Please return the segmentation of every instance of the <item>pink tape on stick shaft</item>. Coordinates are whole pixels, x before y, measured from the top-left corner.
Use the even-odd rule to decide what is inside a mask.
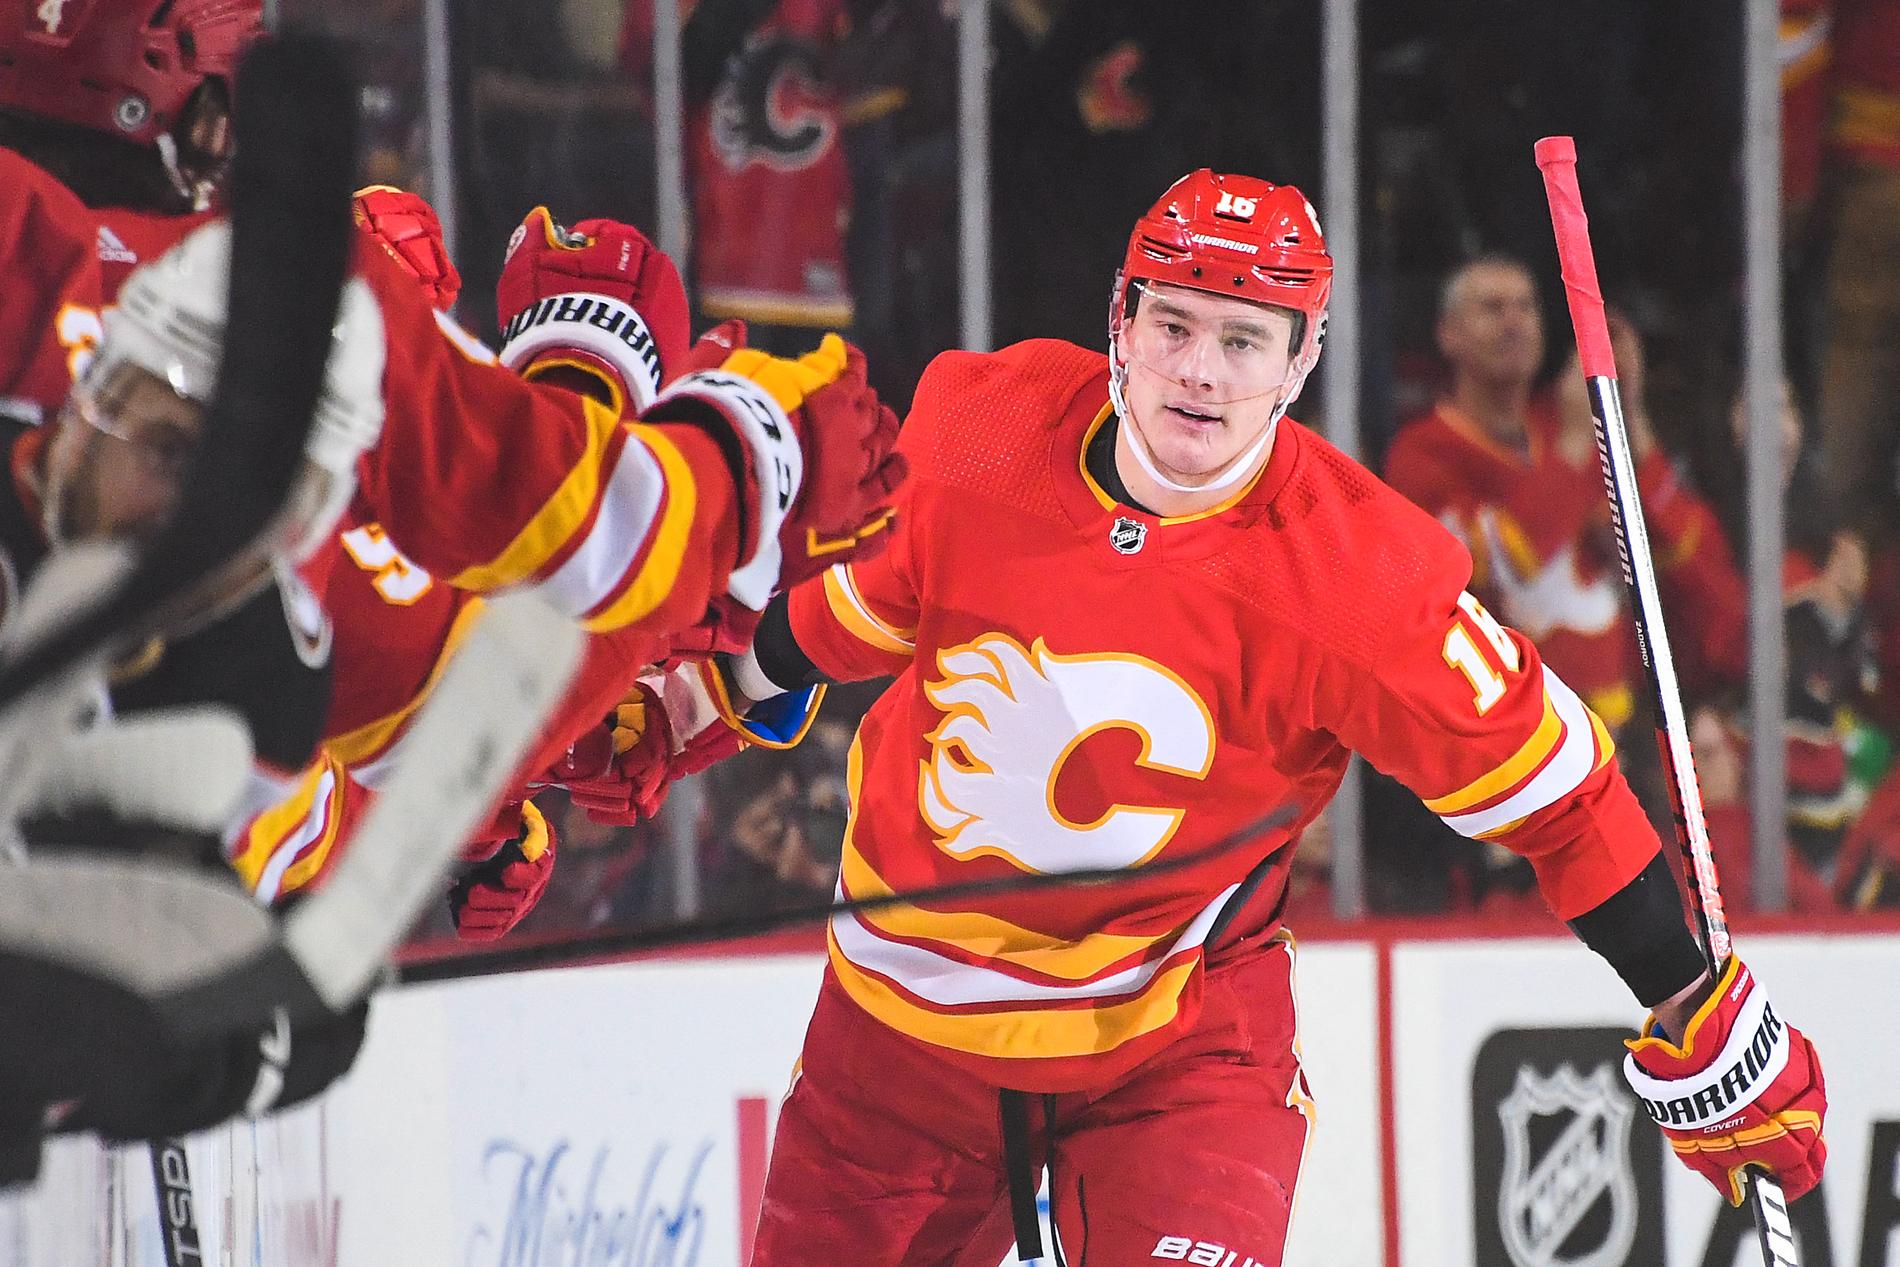
[[[1578,345],[1582,371],[1587,378],[1616,376],[1614,358],[1595,263],[1575,170],[1576,152],[1573,137],[1553,136],[1536,141],[1534,153],[1545,184],[1559,256],[1561,273]]]

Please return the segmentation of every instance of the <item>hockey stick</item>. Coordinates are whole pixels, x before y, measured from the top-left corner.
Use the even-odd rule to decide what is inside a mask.
[[[30,650],[0,670],[0,707],[31,686],[101,652],[132,645],[200,606],[204,585],[249,550],[287,502],[313,422],[351,244],[349,206],[357,150],[356,95],[340,46],[313,38],[262,42],[240,65],[235,94],[245,104],[234,121],[235,152],[228,188],[233,237],[229,299],[218,385],[175,517],[143,556],[122,589],[74,623],[62,639]],[[166,1259],[174,1267],[201,1256],[184,1141],[169,1138],[151,1143],[151,1160]]]
[[[236,148],[227,189],[233,236],[230,290],[221,373],[175,514],[123,582],[91,597],[41,638],[14,650],[0,666],[0,716],[12,710],[23,696],[84,664],[135,646],[204,604],[203,586],[249,550],[284,507],[300,466],[320,390],[353,235],[349,210],[356,155],[356,96],[340,45],[318,37],[287,37],[258,44],[240,66],[237,95],[245,103],[235,120]]]
[[[643,952],[751,937],[791,927],[826,922],[840,914],[877,911],[907,905],[1089,885],[1107,885],[1179,871],[1208,862],[1252,844],[1264,833],[1289,826],[1296,816],[1292,806],[1282,806],[1199,849],[1151,862],[1137,868],[1085,868],[948,883],[878,896],[811,903],[779,910],[711,919],[676,922],[645,930],[598,932],[549,942],[455,955],[401,966],[396,977],[402,985],[418,984],[559,966],[581,960],[607,959]],[[1293,841],[1285,842],[1261,859],[1254,870],[1267,866]]]
[[[1699,936],[1712,976],[1717,980],[1731,953],[1730,937],[1703,810],[1680,692],[1665,625],[1617,382],[1613,352],[1575,169],[1576,153],[1573,137],[1553,136],[1537,141],[1534,154],[1546,187],[1565,290],[1594,419],[1597,443],[1625,580],[1632,594],[1635,630],[1658,720],[1658,738],[1668,770],[1676,833],[1695,904]],[[1785,1195],[1773,1177],[1750,1169],[1747,1182],[1764,1267],[1800,1267]]]

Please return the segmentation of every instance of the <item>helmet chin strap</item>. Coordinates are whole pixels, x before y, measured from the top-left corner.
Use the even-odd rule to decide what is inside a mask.
[[[215,182],[194,178],[185,171],[176,139],[168,133],[158,136],[155,143],[168,176],[176,192],[189,201],[193,212],[204,212],[212,207]]]
[[[1255,465],[1270,446],[1277,432],[1277,423],[1285,412],[1291,392],[1284,392],[1280,403],[1276,405],[1260,435],[1244,451],[1228,461],[1213,479],[1196,485],[1184,485],[1164,474],[1139,421],[1128,406],[1123,388],[1128,371],[1127,363],[1118,357],[1110,379],[1111,401],[1118,416],[1126,421],[1131,451],[1144,473],[1164,490],[1179,494],[1199,494],[1223,491],[1239,483],[1252,474]],[[1240,404],[1270,393],[1264,392],[1220,403],[1225,405]]]

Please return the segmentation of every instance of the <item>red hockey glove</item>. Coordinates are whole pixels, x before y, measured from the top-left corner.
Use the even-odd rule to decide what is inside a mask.
[[[434,209],[420,196],[391,186],[374,184],[357,191],[353,200],[353,217],[358,228],[376,242],[407,272],[418,280],[433,307],[444,312],[452,308],[459,294],[462,281],[446,250],[441,224]]]
[[[449,903],[458,936],[469,941],[494,941],[508,932],[535,906],[548,885],[555,864],[555,833],[532,801],[521,803],[521,830],[517,837],[502,845],[493,855],[469,868],[450,890]]]
[[[1826,1156],[1823,1129],[1827,1097],[1818,1058],[1809,1039],[1777,1016],[1749,969],[1732,956],[1715,993],[1696,1012],[1679,1047],[1657,1033],[1654,1016],[1646,1022],[1642,1037],[1628,1042],[1625,1076],[1680,1158],[1738,1207],[1745,1200],[1744,1171],[1752,1165],[1775,1176],[1792,1200],[1811,1190],[1820,1179]]]
[[[736,473],[742,484],[741,505],[748,510],[740,558],[729,585],[729,594],[752,611],[761,611],[774,590],[791,587],[839,561],[870,556],[884,547],[892,499],[906,472],[904,457],[894,451],[899,422],[868,386],[863,354],[834,334],[827,334],[817,350],[792,361],[742,346],[743,327],[730,322],[700,341],[685,364],[694,369],[669,387],[648,417],[650,421],[689,421],[737,438],[744,452]],[[702,368],[717,356],[717,369]]]
[[[635,227],[603,219],[584,220],[569,230],[558,225],[546,207],[536,207],[513,233],[496,291],[498,318],[504,328],[500,362],[532,379],[559,367],[581,370],[604,385],[617,412],[638,412],[652,402],[661,384],[685,358],[690,341],[687,300],[675,263]]]
[[[611,739],[603,760],[588,763],[585,752],[570,749],[568,769],[554,774],[568,790],[573,803],[581,807],[594,822],[622,826],[653,818],[665,796],[672,745],[672,729],[654,688],[641,681],[622,701],[602,729]]]
[[[693,690],[687,676],[673,674],[641,680],[607,721],[612,744],[603,761],[589,762],[587,748],[599,752],[597,741],[586,740],[570,749],[567,763],[551,774],[594,822],[624,826],[655,818],[672,783],[738,753],[745,745],[742,734],[720,718],[704,690]],[[662,690],[672,697],[671,709],[663,699]],[[676,727],[673,711],[682,714]]]

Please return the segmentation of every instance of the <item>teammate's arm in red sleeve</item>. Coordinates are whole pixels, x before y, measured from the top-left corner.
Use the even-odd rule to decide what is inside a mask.
[[[358,250],[359,269],[376,290],[388,329],[387,418],[381,440],[361,463],[362,495],[395,543],[420,566],[461,588],[482,592],[528,585],[596,631],[634,626],[661,634],[700,620],[712,595],[724,592],[738,552],[737,494],[732,474],[719,445],[695,426],[627,424],[607,406],[557,387],[528,383],[494,363],[493,354],[421,300],[414,282],[374,247]]]
[[[226,858],[246,888],[267,904],[274,904],[290,894],[318,883],[328,872],[374,796],[328,751],[320,751],[304,769],[282,783],[271,798],[227,838]],[[265,786],[261,779],[256,787],[261,794]]]

